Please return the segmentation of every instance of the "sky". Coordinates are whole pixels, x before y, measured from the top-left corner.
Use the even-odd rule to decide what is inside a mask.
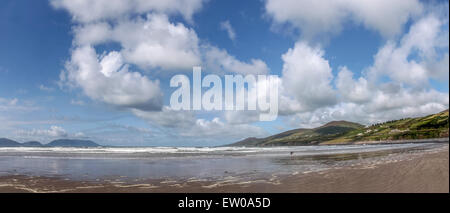
[[[225,1],[213,0],[96,0],[1,0],[0,5],[0,136],[23,142],[37,140],[45,143],[58,138],[89,139],[103,145],[130,146],[215,146],[234,142],[249,137],[262,137],[296,128],[313,128],[334,120],[344,120],[368,124],[409,117],[423,116],[449,109],[449,1],[390,0],[370,1],[330,0],[326,2],[299,0],[255,0],[247,1],[229,0]],[[261,122],[254,111],[173,111],[169,105],[170,95],[177,88],[171,88],[169,83],[172,76],[179,74],[192,76],[192,66],[201,66],[204,74],[230,75],[265,74],[276,75],[279,83],[279,116],[275,121]]]

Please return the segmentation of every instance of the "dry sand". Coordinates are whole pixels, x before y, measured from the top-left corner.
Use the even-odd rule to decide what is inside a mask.
[[[385,162],[378,164],[352,166],[305,174],[297,174],[271,179],[237,183],[224,181],[218,182],[195,180],[186,180],[181,182],[162,180],[149,180],[131,184],[111,181],[95,182],[66,180],[61,178],[19,176],[0,176],[0,192],[126,192],[246,192],[326,192],[409,192],[436,192],[449,193],[449,153],[448,146],[431,153],[427,152],[411,155],[404,160],[393,162]]]

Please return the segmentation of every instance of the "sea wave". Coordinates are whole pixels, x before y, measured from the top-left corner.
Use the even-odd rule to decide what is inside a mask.
[[[400,148],[409,148],[424,145],[415,143],[416,144],[398,144],[376,145],[347,145],[325,146],[296,146],[274,147],[105,147],[85,148],[63,147],[0,147],[0,153],[50,153],[73,154],[153,154],[231,154],[263,154],[291,152],[296,154],[321,153],[339,153],[369,151],[373,151]]]

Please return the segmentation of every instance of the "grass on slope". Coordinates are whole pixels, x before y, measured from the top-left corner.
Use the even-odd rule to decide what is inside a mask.
[[[408,118],[376,124],[368,127],[351,131],[341,137],[340,137],[327,143],[345,143],[351,141],[368,141],[391,140],[425,139],[430,138],[435,138],[448,137],[449,133],[449,123],[448,118],[449,114],[448,110],[439,113],[419,118]]]

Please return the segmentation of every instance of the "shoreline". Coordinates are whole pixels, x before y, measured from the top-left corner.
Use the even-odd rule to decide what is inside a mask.
[[[232,178],[220,180],[186,179],[182,180],[156,179],[140,180],[135,182],[122,182],[113,178],[107,181],[89,181],[71,180],[60,177],[14,175],[0,176],[0,192],[43,192],[96,193],[101,192],[136,193],[160,192],[168,193],[179,192],[186,193],[209,192],[215,193],[220,192],[229,192],[233,193],[246,192],[264,193],[271,192],[287,192],[292,193],[303,192],[310,193],[323,192],[327,193],[336,192],[439,192],[449,193],[449,147],[445,146],[433,151],[393,155],[405,155],[405,158],[378,160],[373,163],[364,163],[362,159],[360,165],[352,165],[324,170],[287,175],[278,177],[274,176],[234,183]]]
[[[397,144],[420,143],[449,143],[450,137],[443,137],[441,138],[414,139],[402,140],[392,140],[370,141],[349,141],[341,143],[336,143],[330,144],[326,142],[322,142],[317,144],[291,145],[284,145],[262,146],[233,146],[230,144],[221,145],[217,146],[193,147],[181,147],[184,148],[212,148],[235,147],[244,147],[248,148],[259,147],[265,148],[264,147],[270,148],[271,147],[295,147],[310,146],[314,145],[319,146],[330,146],[353,145],[374,145],[393,144]],[[71,146],[49,146],[44,145],[40,146],[0,146],[0,148],[155,148],[162,147],[160,146],[113,146],[109,145],[89,146],[85,147]]]

